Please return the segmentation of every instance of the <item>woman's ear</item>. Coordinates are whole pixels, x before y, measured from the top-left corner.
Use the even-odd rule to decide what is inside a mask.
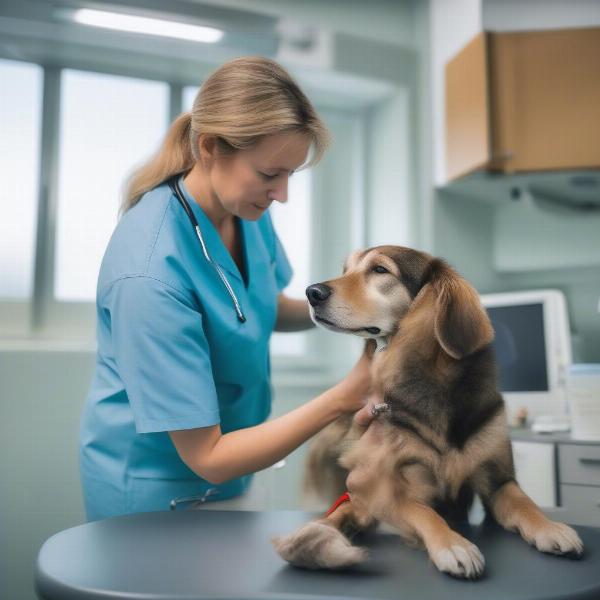
[[[440,261],[439,266],[433,273],[430,282],[436,294],[434,324],[434,332],[438,342],[447,354],[456,359],[460,359],[473,353],[491,343],[494,338],[494,332],[489,318],[480,301],[478,294],[471,285],[446,264]]]
[[[200,134],[198,137],[198,152],[203,165],[206,167],[211,165],[216,158],[217,150],[218,150],[216,137],[213,135]]]

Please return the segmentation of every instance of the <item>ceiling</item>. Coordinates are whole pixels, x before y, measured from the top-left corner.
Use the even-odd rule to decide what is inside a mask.
[[[413,52],[368,40],[359,40],[344,34],[257,11],[193,0],[127,0],[127,4],[98,0],[91,2],[80,0],[4,0],[0,6],[0,57],[37,63],[42,65],[92,70],[162,80],[183,85],[200,83],[219,64],[237,56],[257,54],[274,58],[286,66],[299,80],[317,103],[350,109],[366,107],[391,95],[397,83],[389,66],[414,60]],[[226,33],[218,44],[207,44],[97,28],[76,23],[69,18],[74,9],[80,7],[132,12],[139,15],[182,21],[186,23],[218,27]],[[365,54],[371,57],[358,73],[352,65],[364,63]],[[403,54],[394,62],[394,51]]]

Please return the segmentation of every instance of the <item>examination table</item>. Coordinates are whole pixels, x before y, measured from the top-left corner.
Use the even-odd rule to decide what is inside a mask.
[[[98,600],[102,599],[171,600],[213,599],[226,600],[402,599],[419,600],[441,599],[530,600],[538,599],[567,600],[600,599],[600,529],[575,526],[586,547],[584,557],[578,560],[539,553],[514,533],[506,532],[493,522],[471,525],[466,523],[458,530],[479,547],[486,559],[485,575],[477,581],[460,580],[439,572],[429,560],[425,551],[407,547],[396,534],[379,532],[363,534],[356,541],[370,549],[370,559],[360,566],[340,572],[310,571],[291,567],[277,555],[269,540],[271,536],[287,534],[314,517],[313,513],[297,511],[267,511],[183,510],[122,516],[85,524],[61,532],[46,540],[39,553],[34,575],[37,594],[44,600]]]

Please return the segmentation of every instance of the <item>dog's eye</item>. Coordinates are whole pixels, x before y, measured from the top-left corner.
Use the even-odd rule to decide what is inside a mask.
[[[372,270],[377,273],[389,273],[389,270],[382,266],[379,265],[374,267],[373,268]]]

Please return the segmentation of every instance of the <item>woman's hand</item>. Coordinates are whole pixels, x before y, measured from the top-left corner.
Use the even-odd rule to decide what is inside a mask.
[[[372,364],[371,357],[365,352],[357,362],[345,378],[340,381],[336,386],[340,392],[341,408],[342,412],[356,412],[364,406],[369,395],[371,386],[371,374],[370,370]]]
[[[374,418],[373,412],[373,407],[378,404],[383,402],[383,398],[379,395],[373,392],[367,399],[365,405],[357,412],[355,414],[353,418],[353,423],[358,426],[366,429],[370,424]]]
[[[358,412],[356,412],[353,418],[353,423],[358,426],[366,429],[374,418],[372,414],[372,402],[368,401]]]

